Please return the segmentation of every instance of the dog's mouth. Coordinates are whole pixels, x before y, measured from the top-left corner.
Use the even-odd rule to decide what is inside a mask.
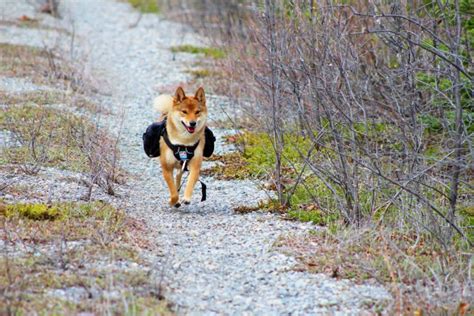
[[[191,134],[195,132],[196,128],[197,127],[193,127],[187,126],[183,121],[182,123],[183,125],[190,134],[191,132]]]

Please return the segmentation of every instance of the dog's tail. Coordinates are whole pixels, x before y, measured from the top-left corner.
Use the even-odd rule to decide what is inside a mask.
[[[153,102],[153,106],[154,110],[163,114],[164,115],[168,114],[171,110],[173,105],[173,97],[172,97],[168,95],[161,95],[157,97],[156,97]]]

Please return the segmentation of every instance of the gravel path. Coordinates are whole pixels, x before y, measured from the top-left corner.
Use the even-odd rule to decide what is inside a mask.
[[[161,87],[177,85],[189,79],[189,75],[185,72],[196,59],[194,55],[170,53],[169,47],[185,43],[199,45],[205,42],[182,25],[170,22],[151,15],[145,15],[135,29],[130,27],[139,16],[128,4],[111,0],[62,0],[63,24],[74,28],[81,54],[88,57],[86,67],[102,83],[99,89],[109,94],[108,102],[116,115],[109,124],[119,130],[123,118],[122,142],[123,166],[133,175],[122,195],[131,216],[143,219],[147,222],[150,236],[156,243],[161,252],[150,254],[164,273],[165,296],[176,304],[177,313],[183,314],[371,314],[369,307],[390,299],[387,291],[380,287],[369,285],[356,285],[348,281],[338,281],[321,274],[310,274],[291,270],[297,260],[272,250],[272,246],[281,234],[299,234],[315,228],[307,224],[284,221],[273,215],[265,213],[234,214],[232,210],[236,206],[253,204],[266,197],[251,181],[220,181],[209,178],[204,179],[208,186],[208,200],[201,204],[198,184],[191,206],[171,210],[167,205],[168,192],[157,164],[147,158],[142,151],[141,136],[146,126],[152,122],[155,116],[151,108],[151,101]],[[208,96],[211,119],[222,117],[222,109],[232,109],[224,98]],[[221,151],[230,150],[221,142],[216,150]],[[224,130],[216,130],[218,137],[229,132]]]

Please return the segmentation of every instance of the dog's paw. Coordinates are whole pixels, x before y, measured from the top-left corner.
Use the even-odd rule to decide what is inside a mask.
[[[179,202],[179,198],[177,197],[173,197],[171,198],[170,198],[169,202],[170,206],[179,207],[182,205]]]
[[[189,205],[191,202],[189,200],[183,199],[183,201],[182,201],[185,205]]]

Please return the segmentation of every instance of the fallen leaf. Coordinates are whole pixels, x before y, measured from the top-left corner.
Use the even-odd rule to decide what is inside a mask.
[[[24,22],[29,22],[34,21],[36,20],[26,15],[22,15],[19,19],[18,17],[18,20]]]

